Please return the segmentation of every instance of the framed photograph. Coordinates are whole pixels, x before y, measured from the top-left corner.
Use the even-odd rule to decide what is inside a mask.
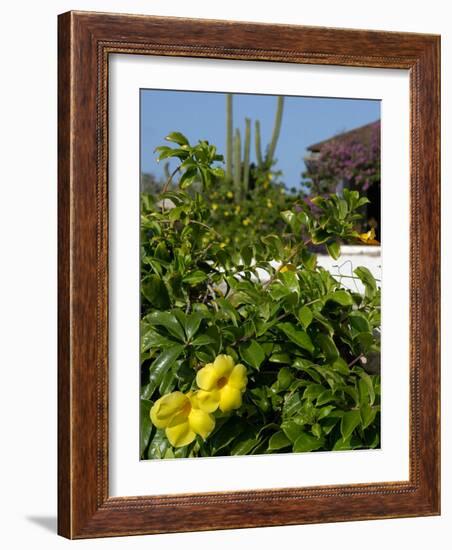
[[[59,176],[59,413],[58,530],[63,537],[79,538],[432,515],[440,514],[439,333],[440,212],[439,81],[440,37],[430,35],[80,12],[59,15]]]

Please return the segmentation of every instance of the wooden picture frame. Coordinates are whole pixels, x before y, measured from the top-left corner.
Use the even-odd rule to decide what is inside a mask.
[[[59,316],[58,321],[58,533],[68,538],[79,538],[250,527],[432,515],[440,514],[440,428],[439,415],[440,373],[439,369],[440,259],[440,143],[440,38],[434,35],[339,29],[82,12],[69,12],[59,16],[58,175],[59,242],[58,247]],[[108,487],[108,55],[115,53],[212,58],[361,67],[408,69],[410,74],[411,133],[410,138],[410,451],[410,481],[144,497],[110,497]]]

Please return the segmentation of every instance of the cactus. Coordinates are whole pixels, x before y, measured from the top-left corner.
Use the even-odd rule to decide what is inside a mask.
[[[235,129],[235,133],[233,136],[233,94],[229,93],[226,96],[226,179],[233,182],[237,199],[243,199],[249,189],[250,167],[251,119],[245,118],[245,132],[243,162],[242,167],[241,136],[239,129]],[[277,103],[277,107],[275,116],[271,141],[266,151],[265,159],[262,154],[260,124],[259,120],[255,120],[255,148],[257,164],[260,170],[269,171],[274,161],[274,157],[281,128],[284,104],[284,96],[278,96]]]
[[[255,124],[255,142],[256,158],[258,166],[261,167],[263,166],[263,159],[261,149],[261,142],[260,125],[260,121],[256,119]]]
[[[276,147],[280,132],[283,112],[284,100],[284,96],[278,96],[277,109],[274,124],[271,142],[268,148],[266,156],[266,162],[269,167],[273,164]]]
[[[226,115],[227,119],[226,140],[226,177],[228,180],[232,180],[233,164],[233,158],[232,160],[233,152],[233,95],[229,93],[226,96]]]
[[[246,195],[248,191],[249,185],[250,163],[250,152],[251,130],[251,121],[248,117],[245,120],[245,137],[244,148],[243,171],[243,194]]]
[[[234,160],[233,164],[234,170],[234,187],[236,192],[236,196],[242,198],[241,170],[241,138],[239,129],[236,129],[234,140]]]

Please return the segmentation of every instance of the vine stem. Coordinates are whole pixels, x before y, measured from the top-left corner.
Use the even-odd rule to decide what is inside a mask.
[[[294,248],[292,252],[286,260],[277,268],[273,274],[269,279],[263,286],[264,290],[268,288],[274,281],[281,270],[285,265],[286,267],[299,251],[300,246],[305,246],[310,243],[310,239],[308,241],[301,243]]]
[[[356,363],[363,357],[364,357],[364,354],[362,353],[353,360],[349,363],[348,362],[348,367],[350,367],[354,365]]]
[[[162,194],[166,193],[168,190],[169,186],[171,183],[173,178],[180,169],[180,166],[178,166],[171,174],[167,181],[166,182],[162,190]]]

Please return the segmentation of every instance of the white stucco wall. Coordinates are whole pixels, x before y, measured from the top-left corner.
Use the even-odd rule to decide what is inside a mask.
[[[360,266],[368,268],[377,281],[379,287],[381,284],[381,273],[382,269],[381,262],[381,246],[347,246],[341,247],[341,257],[337,260],[333,260],[329,255],[318,255],[318,264],[328,270],[347,288],[362,293],[364,288],[360,280],[355,278],[353,273],[354,269]]]

